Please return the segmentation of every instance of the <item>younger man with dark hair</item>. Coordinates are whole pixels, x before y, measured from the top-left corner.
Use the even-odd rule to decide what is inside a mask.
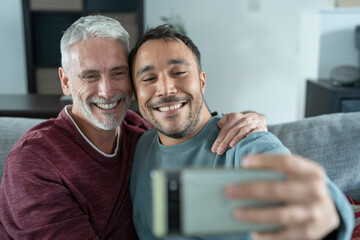
[[[285,229],[275,233],[258,233],[253,236],[259,239],[321,239],[337,228],[337,239],[346,239],[350,236],[352,224],[352,213],[347,201],[339,189],[326,178],[321,167],[314,163],[300,158],[287,156],[289,152],[274,135],[267,132],[257,132],[251,134],[221,156],[211,152],[211,145],[218,133],[217,123],[222,114],[211,115],[203,100],[205,90],[206,78],[200,63],[200,53],[194,43],[186,36],[164,26],[160,26],[145,33],[138,41],[129,56],[133,84],[141,115],[156,128],[149,130],[140,137],[135,152],[130,188],[134,211],[133,217],[136,230],[141,239],[155,239],[151,232],[152,220],[151,212],[150,173],[154,168],[165,167],[203,166],[209,167],[258,168],[270,169],[282,172],[288,176],[286,182],[272,183],[261,182],[230,186],[226,192],[229,197],[280,201],[285,204],[280,207],[270,207],[266,209],[236,209],[233,216],[241,221],[246,221],[281,224]],[[248,234],[227,236],[217,236],[212,239],[250,239]],[[256,153],[271,153],[271,155],[257,156],[242,160],[244,156]]]

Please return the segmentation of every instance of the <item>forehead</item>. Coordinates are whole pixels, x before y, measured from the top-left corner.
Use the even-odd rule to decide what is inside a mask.
[[[145,65],[153,64],[158,63],[167,62],[171,59],[183,59],[189,62],[195,61],[195,57],[193,55],[192,51],[179,39],[175,40],[171,39],[167,39],[166,41],[162,39],[153,39],[145,42],[138,50],[134,63],[135,68]]]
[[[118,64],[120,65],[127,64],[127,51],[125,45],[121,41],[114,39],[89,39],[75,44],[69,48],[68,53],[71,64],[72,65],[88,66],[101,64],[102,65],[114,65]]]

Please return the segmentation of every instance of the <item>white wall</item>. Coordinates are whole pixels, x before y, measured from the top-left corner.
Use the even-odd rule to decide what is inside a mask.
[[[207,75],[206,101],[211,109],[223,112],[241,111],[251,109],[265,114],[270,124],[295,120],[303,117],[303,110],[305,91],[299,70],[299,60],[300,13],[304,10],[315,10],[327,8],[332,0],[196,0],[144,0],[145,8],[144,18],[145,26],[156,26],[162,23],[159,16],[180,15],[184,20],[188,35],[193,39],[201,50],[203,67]],[[0,0],[0,94],[7,93],[27,93],[25,50],[21,0]]]
[[[0,94],[8,93],[9,94],[20,94],[27,93],[26,67],[25,46],[23,31],[22,5],[20,0],[0,0],[0,73]]]
[[[331,1],[325,0],[225,0],[183,0],[179,1],[171,0],[145,0],[145,26],[153,27],[162,24],[159,16],[179,15],[183,18],[189,37],[193,39],[201,51],[203,68],[207,75],[206,100],[211,110],[216,110],[222,112],[228,112],[248,110],[254,110],[265,114],[269,124],[277,123],[295,120],[304,117],[299,115],[298,92],[298,73],[300,17],[300,9],[319,9],[326,8]]]

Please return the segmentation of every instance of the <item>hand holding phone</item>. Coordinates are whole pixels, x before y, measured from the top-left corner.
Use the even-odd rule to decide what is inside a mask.
[[[153,232],[156,237],[162,237],[173,234],[178,234],[188,236],[200,235],[229,234],[256,231],[273,231],[282,227],[274,224],[262,224],[236,221],[232,215],[232,211],[237,207],[266,207],[282,204],[278,202],[261,201],[248,199],[238,200],[226,198],[224,194],[224,187],[230,184],[254,181],[285,181],[285,175],[279,172],[264,170],[222,169],[186,168],[188,169],[159,169],[152,171],[151,176],[152,180],[153,208]]]

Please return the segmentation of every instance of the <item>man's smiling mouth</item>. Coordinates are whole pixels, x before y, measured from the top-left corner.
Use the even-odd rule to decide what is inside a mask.
[[[106,110],[115,109],[124,98],[120,98],[120,100],[118,97],[118,99],[106,102],[102,101],[93,101],[92,104],[93,104],[97,107],[101,109]]]
[[[127,102],[127,98],[125,94],[119,94],[109,99],[102,98],[98,97],[92,97],[87,100],[88,105],[89,104],[92,104],[98,108],[104,110],[109,110],[114,109],[119,106],[119,105],[123,100],[125,104]]]
[[[157,110],[159,110],[161,112],[165,112],[174,110],[178,109],[184,105],[186,103],[181,103],[177,104],[168,106],[158,107]]]
[[[146,104],[147,108],[150,109],[160,112],[164,113],[177,110],[183,107],[188,104],[191,99],[191,97],[186,95],[187,96],[181,97],[171,96],[163,97],[159,99],[156,101],[148,102],[150,103]]]
[[[105,104],[99,103],[95,103],[96,106],[102,109],[108,110],[109,109],[115,108],[118,104],[118,102],[113,102],[115,103],[109,103]]]

